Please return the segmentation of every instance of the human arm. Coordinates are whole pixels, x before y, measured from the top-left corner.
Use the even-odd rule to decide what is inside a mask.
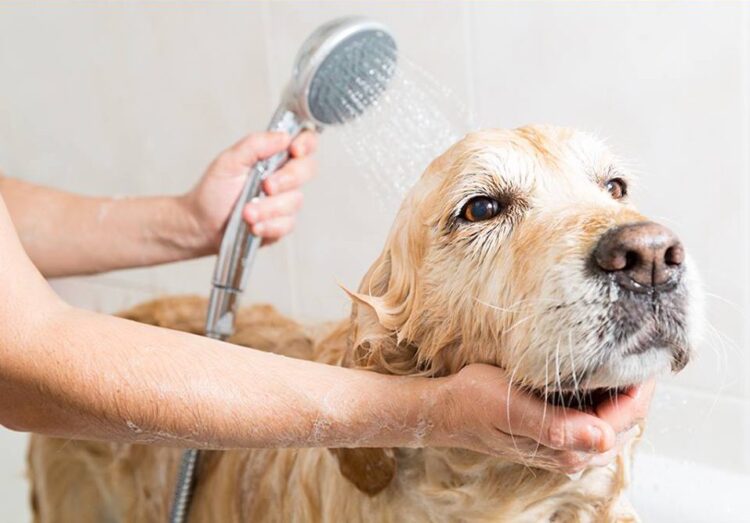
[[[81,196],[0,176],[0,190],[25,249],[31,259],[46,277],[103,272],[110,270],[172,262],[216,253],[224,227],[250,168],[257,161],[289,147],[291,160],[265,181],[263,188],[269,197],[249,204],[245,210],[245,217],[255,233],[263,238],[265,243],[273,242],[291,230],[294,223],[294,215],[301,205],[302,197],[299,187],[315,173],[314,162],[310,155],[314,152],[316,141],[313,133],[305,132],[291,143],[289,137],[281,133],[253,133],[222,153],[212,162],[196,186],[182,196],[131,197],[121,198]]]

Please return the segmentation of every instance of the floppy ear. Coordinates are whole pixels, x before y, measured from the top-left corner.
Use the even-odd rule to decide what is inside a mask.
[[[416,374],[418,365],[416,348],[411,342],[416,336],[416,325],[413,313],[420,298],[420,291],[417,285],[417,272],[423,256],[423,246],[418,234],[410,233],[410,228],[415,220],[402,210],[383,252],[366,273],[357,293],[344,289],[353,301],[349,337],[350,347],[343,366],[361,368],[388,374],[407,375]]]
[[[353,483],[360,491],[370,496],[375,496],[386,488],[395,476],[397,466],[392,449],[370,448],[340,448],[330,450],[337,459],[339,464],[339,468],[343,476]]]
[[[398,231],[393,233],[383,253],[367,272],[357,293],[346,290],[353,302],[350,329],[348,339],[349,349],[342,362],[343,366],[361,368],[387,374],[412,374],[416,372],[416,348],[407,342],[402,331],[411,315],[416,297],[416,260],[409,259]],[[341,448],[330,450],[338,461],[341,473],[361,491],[371,496],[377,495],[387,487],[395,476],[397,467],[393,449],[369,448]]]

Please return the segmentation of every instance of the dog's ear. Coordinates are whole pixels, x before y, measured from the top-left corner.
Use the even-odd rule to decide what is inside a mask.
[[[330,450],[337,459],[342,475],[350,481],[361,491],[370,496],[375,496],[386,488],[395,476],[397,464],[392,449],[370,448],[339,448]]]
[[[404,375],[415,373],[417,368],[416,351],[411,341],[415,338],[415,322],[412,314],[419,300],[420,291],[417,284],[417,273],[423,255],[422,244],[417,238],[418,234],[410,234],[409,218],[401,215],[397,221],[384,250],[365,275],[357,293],[346,290],[352,301],[352,308],[349,338],[349,349],[344,362],[344,366],[368,369],[383,373]]]
[[[411,315],[416,297],[416,260],[410,259],[404,243],[405,236],[397,230],[392,233],[386,248],[364,277],[358,292],[347,291],[353,302],[348,342],[349,348],[342,362],[343,366],[366,369],[387,374],[412,374],[416,372],[416,349],[406,341],[403,330]],[[338,461],[341,473],[361,491],[372,496],[384,490],[394,478],[397,470],[397,463],[392,449],[371,448],[342,448],[331,450]]]

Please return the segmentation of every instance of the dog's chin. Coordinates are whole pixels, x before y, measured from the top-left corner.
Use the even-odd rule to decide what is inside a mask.
[[[664,346],[654,346],[647,350],[635,352],[609,359],[588,376],[580,382],[565,382],[562,386],[541,394],[546,401],[554,405],[577,409],[584,411],[593,411],[603,402],[612,400],[616,401],[618,396],[625,395],[634,396],[641,385],[651,379],[669,373],[674,367],[674,352],[672,348]]]

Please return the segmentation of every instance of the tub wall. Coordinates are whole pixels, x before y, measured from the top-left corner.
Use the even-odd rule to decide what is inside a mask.
[[[294,53],[304,37],[320,22],[344,14],[369,14],[393,28],[403,52],[449,87],[480,126],[511,126],[544,121],[597,132],[636,167],[642,179],[634,195],[642,210],[672,226],[683,238],[701,270],[708,294],[706,306],[712,326],[698,358],[683,374],[662,384],[654,404],[645,452],[656,454],[639,467],[643,487],[635,497],[655,521],[666,521],[643,489],[662,474],[664,463],[682,463],[697,475],[708,468],[722,478],[746,478],[750,470],[750,371],[747,325],[749,301],[750,203],[750,6],[747,2],[593,3],[345,3],[181,3],[96,5],[63,1],[54,3],[6,2],[0,5],[0,166],[8,175],[87,194],[148,195],[186,191],[215,154],[248,131],[264,127],[289,72]],[[379,251],[392,218],[369,194],[351,159],[342,154],[340,144],[322,136],[319,177],[306,189],[306,203],[295,235],[259,255],[247,300],[274,302],[282,311],[306,320],[337,318],[347,314],[348,303],[336,282],[353,287]],[[109,313],[159,294],[207,293],[213,259],[54,281],[55,290],[73,304]],[[24,436],[0,429],[0,521],[27,520],[23,471]],[[710,493],[697,491],[691,501],[710,508]]]

